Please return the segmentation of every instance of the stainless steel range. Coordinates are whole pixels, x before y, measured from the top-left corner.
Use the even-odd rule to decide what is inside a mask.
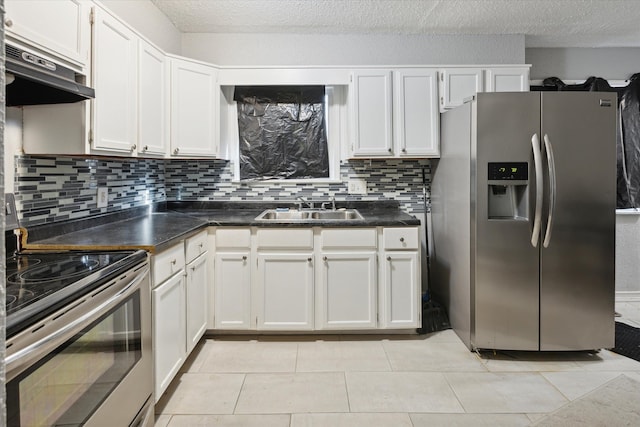
[[[7,426],[153,426],[150,286],[147,254],[143,251],[19,253],[7,259],[7,319],[6,360]]]

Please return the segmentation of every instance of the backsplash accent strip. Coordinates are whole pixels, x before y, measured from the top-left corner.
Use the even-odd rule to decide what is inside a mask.
[[[341,183],[291,183],[275,182],[267,184],[247,185],[232,181],[233,172],[231,162],[223,160],[182,160],[17,156],[16,161],[16,178],[13,191],[15,195],[21,225],[27,227],[81,218],[85,218],[165,201],[195,200],[230,201],[258,200],[273,201],[290,201],[299,196],[314,200],[327,200],[330,196],[340,200],[360,200],[371,201],[386,199],[398,201],[402,210],[410,214],[420,214],[424,211],[422,197],[422,168],[426,171],[428,181],[430,177],[430,160],[374,160],[343,162],[340,168]],[[364,195],[348,194],[348,183],[350,179],[366,179],[368,193]],[[97,208],[96,194],[98,186],[106,186],[109,190],[109,204],[107,208]]]

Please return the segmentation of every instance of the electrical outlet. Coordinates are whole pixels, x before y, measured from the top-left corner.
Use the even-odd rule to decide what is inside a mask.
[[[97,190],[97,208],[106,208],[108,205],[108,188],[106,187],[99,187]]]
[[[348,181],[348,193],[351,194],[367,194],[367,181],[362,179],[353,179]]]

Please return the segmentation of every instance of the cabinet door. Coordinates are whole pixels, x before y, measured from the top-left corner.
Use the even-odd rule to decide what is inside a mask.
[[[81,69],[88,65],[91,35],[90,34],[90,10],[89,3],[84,0],[66,0],[62,1],[40,0],[6,0],[5,5],[6,10],[5,19],[5,29],[7,35],[67,61]]]
[[[95,17],[93,27],[93,85],[97,96],[93,101],[93,138],[92,149],[131,154],[136,151],[137,127],[137,88],[136,79],[138,38],[127,26],[106,12],[96,7],[94,11]]]
[[[188,61],[181,59],[175,58],[171,60],[172,65],[171,76],[171,156],[215,157],[218,153],[218,141],[215,123],[219,101],[219,92],[217,86],[217,70],[213,67]]]
[[[164,53],[143,40],[139,40],[138,71],[138,88],[139,92],[138,107],[138,153],[142,155],[150,154],[163,156],[167,153],[169,136],[168,128],[169,110],[169,70],[168,61]]]
[[[392,123],[392,103],[391,70],[359,70],[353,71],[350,98],[352,122],[352,153],[354,157],[393,156]]]
[[[490,68],[485,71],[486,79],[486,91],[491,92],[508,92],[529,91],[529,68]]]
[[[385,259],[381,262],[383,279],[380,283],[380,328],[410,328],[419,327],[420,321],[420,281],[418,252],[392,252],[388,251],[384,253]]]
[[[437,71],[430,69],[406,69],[394,71],[394,125],[396,152],[399,156],[415,157],[420,156],[437,156],[439,152],[439,118],[437,88]]]
[[[344,252],[340,253],[323,253],[321,263],[321,277],[317,294],[318,299],[316,305],[319,323],[318,329],[362,329],[375,328],[377,323],[376,256],[375,252]]]
[[[215,256],[214,269],[215,273],[214,284],[214,328],[219,329],[251,329],[251,290],[250,255],[248,251],[222,252],[217,252]]]
[[[441,70],[441,90],[440,105],[441,109],[446,109],[453,108],[462,104],[465,99],[478,93],[484,91],[482,75],[483,77],[482,69],[478,68],[453,68]]]
[[[153,332],[155,395],[156,402],[158,401],[184,362],[186,357],[185,295],[185,273],[181,271],[156,288],[152,290]]]
[[[313,255],[311,251],[306,253],[258,253],[258,277],[256,289],[257,321],[257,329],[262,330],[313,330],[313,270]]]
[[[208,282],[207,255],[206,252],[186,266],[186,337],[187,355],[191,352],[205,332],[207,327],[208,287]]]

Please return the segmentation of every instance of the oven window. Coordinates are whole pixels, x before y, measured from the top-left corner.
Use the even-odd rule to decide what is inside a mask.
[[[112,391],[141,358],[142,352],[140,311],[140,290],[82,331],[73,338],[7,384],[7,410],[8,426],[78,426],[84,424]]]

